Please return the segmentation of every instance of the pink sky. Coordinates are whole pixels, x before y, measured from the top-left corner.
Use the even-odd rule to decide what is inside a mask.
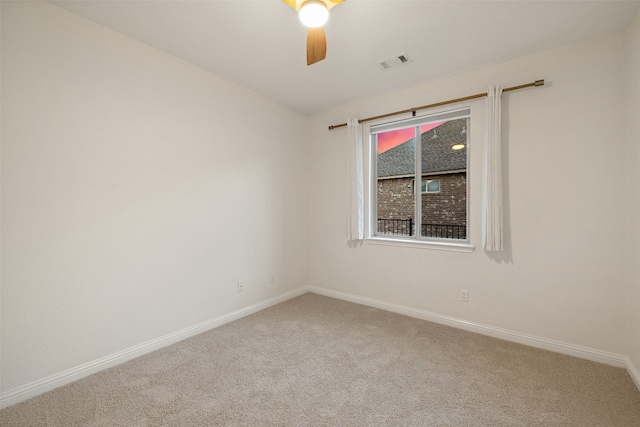
[[[411,127],[390,131],[378,134],[378,154],[382,153],[405,142],[414,137],[414,127]],[[421,126],[421,133],[424,133],[443,124],[445,122],[437,122]]]

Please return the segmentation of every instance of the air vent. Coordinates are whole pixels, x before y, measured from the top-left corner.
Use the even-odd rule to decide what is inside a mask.
[[[385,69],[395,68],[404,64],[411,62],[411,59],[404,53],[397,56],[391,57],[384,60],[377,62]]]

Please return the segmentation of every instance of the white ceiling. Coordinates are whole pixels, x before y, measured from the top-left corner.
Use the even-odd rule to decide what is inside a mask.
[[[476,68],[602,35],[626,28],[640,5],[640,1],[480,1],[460,1],[348,0],[334,8],[325,29],[328,47],[326,59],[311,66],[306,65],[306,29],[299,22],[295,11],[280,0],[174,0],[116,0],[105,1],[54,1],[61,7],[273,98],[304,112],[313,113],[357,99]],[[385,70],[376,62],[405,52],[413,61],[398,68]]]

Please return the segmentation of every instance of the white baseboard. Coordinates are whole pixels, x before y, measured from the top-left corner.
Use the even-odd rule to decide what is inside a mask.
[[[501,339],[572,356],[618,367],[626,367],[640,390],[640,377],[637,370],[633,374],[628,368],[633,366],[626,356],[554,340],[544,338],[486,325],[426,311],[404,306],[317,287],[310,286],[308,291],[319,294],[384,310],[465,330]]]
[[[0,395],[0,409],[16,404],[46,392],[78,380],[89,375],[120,364],[199,334],[288,300],[310,291],[306,286],[244,308],[212,319],[164,336],[118,352],[95,360],[14,389]]]
[[[627,356],[607,352],[494,327],[409,307],[312,286],[306,286],[261,302],[144,343],[104,357],[14,389],[0,395],[0,410],[46,392],[78,380],[82,378],[133,359],[199,334],[309,292],[347,301],[462,329],[506,340],[615,366],[626,368],[640,391],[640,373]]]
[[[629,358],[627,358],[626,361],[626,367],[627,371],[633,380],[635,384],[639,391],[640,391],[640,372],[637,367],[633,364]]]

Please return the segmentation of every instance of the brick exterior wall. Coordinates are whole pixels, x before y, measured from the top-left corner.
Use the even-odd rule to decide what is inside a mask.
[[[378,179],[378,218],[393,219],[408,219],[413,217],[414,213],[414,205],[413,178],[395,178],[393,179]]]
[[[467,207],[466,192],[466,172],[428,176],[428,179],[440,179],[440,193],[422,193],[422,224],[437,224],[466,226],[466,211]],[[413,178],[406,178],[378,179],[378,218],[402,220],[412,219],[414,224],[414,201]],[[395,228],[397,233],[400,227],[400,234],[410,234],[401,228],[408,226],[400,222],[385,222],[379,224],[379,232],[386,233],[392,233]],[[425,227],[423,227],[423,234],[429,233]],[[411,234],[415,236],[415,227]],[[466,235],[458,237],[463,239]],[[448,237],[444,235],[436,237]]]
[[[422,195],[422,209],[423,223],[449,224],[456,225],[466,225],[466,211],[467,207],[466,192],[466,173],[457,173],[438,176],[430,176],[429,179],[440,178],[440,193],[427,193]]]

